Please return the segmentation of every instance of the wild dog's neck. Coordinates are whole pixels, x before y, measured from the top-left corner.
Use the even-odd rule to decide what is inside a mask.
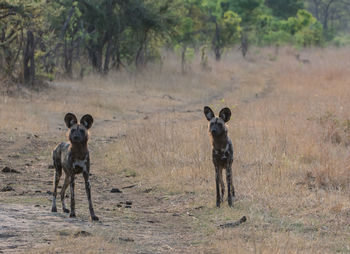
[[[85,158],[88,153],[88,147],[87,142],[79,143],[72,143],[71,141],[70,146],[71,154],[72,154],[74,158],[82,160],[85,159]]]
[[[212,141],[212,145],[214,150],[219,150],[226,149],[227,143],[228,143],[228,139],[227,132],[226,132],[219,136],[215,136],[215,137],[211,135]]]

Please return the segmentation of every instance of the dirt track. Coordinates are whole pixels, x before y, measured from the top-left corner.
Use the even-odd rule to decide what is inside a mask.
[[[71,219],[58,208],[58,213],[50,213],[52,177],[54,169],[50,168],[51,162],[50,152],[57,142],[55,138],[46,133],[13,135],[8,135],[3,132],[0,136],[0,169],[8,165],[21,173],[0,173],[1,188],[8,186],[13,187],[14,191],[0,192],[1,201],[0,210],[0,252],[19,252],[34,248],[43,248],[66,236],[82,237],[78,232],[87,232],[93,236],[104,236],[108,235],[126,247],[127,252],[138,253],[193,253],[194,247],[198,251],[202,236],[195,229],[197,221],[196,214],[201,208],[187,209],[185,205],[191,200],[191,194],[180,196],[169,197],[133,181],[132,177],[96,175],[96,164],[92,161],[92,192],[96,213],[102,221],[95,223],[90,222],[81,176],[77,177],[77,219]],[[233,95],[240,88],[237,80],[231,80],[221,86],[220,90],[203,98],[192,100],[183,100],[171,95],[158,96],[158,100],[169,101],[170,106],[161,108],[149,107],[137,107],[131,108],[121,117],[115,117],[111,119],[98,119],[94,125],[94,133],[90,142],[90,147],[92,151],[109,149],[107,147],[123,138],[123,127],[119,127],[121,122],[128,120],[128,125],[136,128],[140,120],[174,111],[179,119],[202,118],[202,106],[225,96]],[[51,115],[50,124],[60,126],[60,137],[64,137],[65,128],[61,122],[60,115]],[[107,135],[102,131],[106,128],[119,130],[114,136]],[[111,193],[111,188],[119,188],[124,193]],[[59,89],[68,89],[66,85],[61,84]],[[146,100],[146,95],[138,95],[142,98]],[[262,97],[266,95],[262,87]],[[260,97],[252,95],[248,99]]]

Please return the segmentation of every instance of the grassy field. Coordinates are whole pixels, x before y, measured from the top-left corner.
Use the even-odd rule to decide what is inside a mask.
[[[20,174],[0,174],[0,188],[11,185],[15,191],[0,192],[0,213],[11,218],[17,217],[15,210],[22,210],[21,217],[29,225],[12,237],[6,237],[0,248],[3,252],[60,253],[105,253],[344,253],[350,253],[350,180],[349,157],[350,133],[350,61],[350,49],[311,49],[300,52],[301,58],[309,60],[309,65],[296,60],[294,49],[286,48],[276,54],[274,49],[253,49],[247,60],[243,60],[238,52],[230,53],[220,62],[210,61],[211,71],[202,72],[196,59],[192,64],[192,69],[185,75],[180,75],[178,60],[171,56],[162,68],[155,67],[136,75],[117,73],[106,78],[88,77],[82,81],[58,81],[38,92],[24,90],[0,97],[0,167],[14,167]],[[77,219],[69,219],[59,211],[58,215],[49,213],[51,196],[47,193],[50,189],[54,170],[47,167],[52,163],[50,154],[56,143],[66,140],[63,118],[66,112],[75,112],[79,117],[88,112],[96,119],[91,131],[90,147],[92,159],[92,191],[96,214],[102,219],[98,224],[89,222],[87,203],[81,177],[77,184]],[[208,104],[218,113],[223,106],[233,110],[228,132],[234,144],[233,182],[236,190],[235,208],[229,208],[226,201],[220,210],[215,207],[215,182],[206,120],[202,110]],[[220,229],[219,224],[239,220],[244,214],[248,221],[232,229]],[[115,187],[122,189],[122,194],[109,193]],[[132,208],[125,208],[125,200],[132,201]],[[34,226],[33,220],[43,221],[40,227]],[[13,225],[8,225],[8,231],[19,229]],[[8,217],[0,217],[0,223]]]

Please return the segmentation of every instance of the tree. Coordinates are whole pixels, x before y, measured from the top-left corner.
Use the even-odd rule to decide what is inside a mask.
[[[229,1],[228,4],[229,8],[230,8],[237,13],[239,13],[241,18],[242,18],[241,25],[242,29],[241,30],[241,51],[244,58],[248,50],[249,42],[249,34],[253,31],[253,27],[256,22],[257,17],[260,15],[264,8],[263,3],[261,0],[237,0],[235,1]]]
[[[226,0],[204,0],[202,3],[203,12],[206,14],[207,20],[210,25],[210,35],[212,39],[211,44],[217,61],[220,61],[223,49],[228,46],[231,46],[239,38],[241,30],[241,17],[235,12],[230,8],[230,2]]]
[[[286,19],[288,18],[296,15],[298,10],[304,8],[304,3],[300,0],[266,0],[265,4],[268,7],[272,10],[272,15],[279,18]]]
[[[348,30],[349,26],[349,19],[348,19],[350,12],[350,0],[306,0],[306,8],[322,23],[325,35],[328,39],[332,39],[334,35],[334,31],[341,30]]]

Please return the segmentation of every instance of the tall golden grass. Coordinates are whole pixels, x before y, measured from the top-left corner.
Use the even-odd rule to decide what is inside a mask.
[[[286,48],[272,58],[273,49],[262,49],[254,49],[246,61],[236,52],[227,54],[221,63],[210,61],[212,72],[201,72],[198,67],[198,61],[194,61],[192,70],[185,77],[180,74],[173,58],[161,69],[153,69],[135,76],[124,73],[118,73],[106,79],[91,77],[81,82],[62,81],[62,86],[32,95],[28,98],[1,97],[0,121],[2,130],[11,132],[16,126],[17,131],[28,132],[42,131],[52,133],[64,112],[92,113],[99,123],[106,119],[116,119],[118,126],[105,124],[91,131],[97,136],[109,136],[123,133],[124,137],[96,154],[106,154],[109,159],[95,158],[110,173],[133,171],[141,185],[156,187],[164,195],[183,195],[187,197],[173,204],[185,209],[203,208],[192,212],[198,220],[196,226],[202,237],[200,250],[205,253],[329,253],[350,251],[350,180],[349,157],[350,133],[350,49],[310,49],[300,52],[303,58],[309,59],[311,64],[302,64],[295,59],[294,50]],[[235,156],[233,171],[236,196],[235,206],[232,210],[225,205],[220,209],[215,208],[214,170],[211,160],[211,150],[207,130],[207,123],[202,112],[203,105],[208,103],[218,112],[224,105],[231,108],[233,117],[229,123],[229,133],[234,145]],[[249,220],[239,228],[221,230],[216,226],[223,222],[239,219],[244,214]],[[225,91],[220,97],[220,89]]]

